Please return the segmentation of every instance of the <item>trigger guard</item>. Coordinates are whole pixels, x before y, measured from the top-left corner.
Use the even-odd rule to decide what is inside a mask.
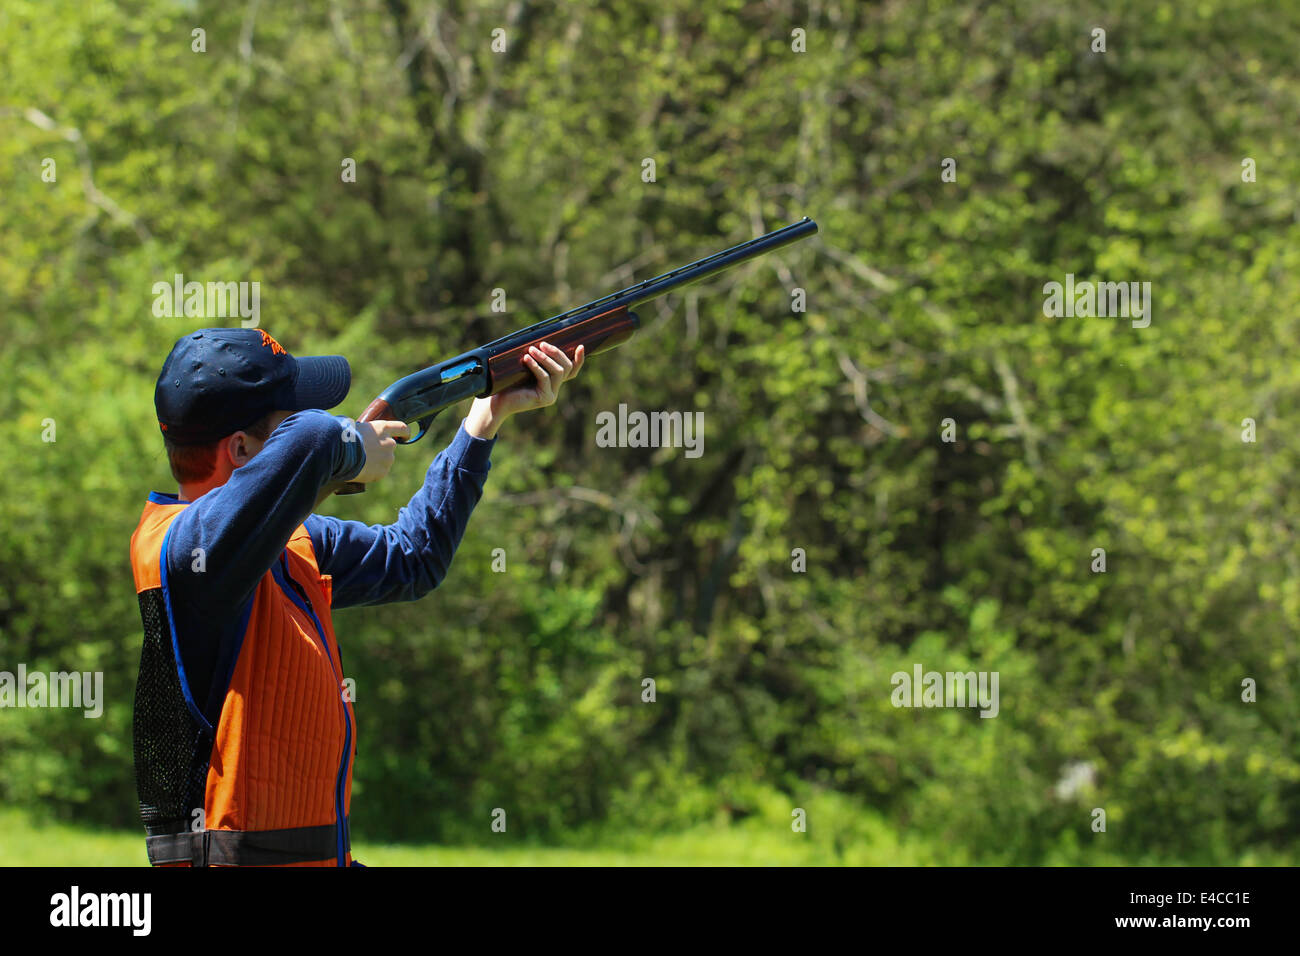
[[[411,438],[396,440],[398,444],[410,444],[414,443],[424,436],[428,430],[434,419],[434,415],[417,421],[420,426],[419,432]]]

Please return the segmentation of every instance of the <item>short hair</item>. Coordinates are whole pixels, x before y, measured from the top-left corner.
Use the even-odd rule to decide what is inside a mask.
[[[224,438],[209,443],[193,445],[179,445],[164,436],[164,442],[172,474],[179,485],[204,481],[212,475],[216,468],[217,450]],[[261,441],[265,441],[271,433],[271,419],[278,413],[274,410],[267,413],[252,424],[241,429]]]

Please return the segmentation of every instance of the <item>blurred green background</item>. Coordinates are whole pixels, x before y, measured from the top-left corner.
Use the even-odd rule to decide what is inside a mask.
[[[207,321],[153,316],[155,281],[260,281],[261,325],[293,351],[346,353],[354,370],[351,414],[398,375],[807,214],[820,221],[819,237],[643,310],[640,336],[592,363],[556,406],[505,425],[486,490],[446,583],[419,603],[335,615],[358,700],[352,835],[369,863],[1295,863],[1300,816],[1297,492],[1300,306],[1299,6],[1248,3],[694,2],[62,2],[5,1],[0,13],[0,444],[8,451],[0,510],[0,669],[103,671],[106,712],[0,709],[0,863],[144,862],[132,777],[130,714],[141,635],[126,548],[148,490],[173,490],[152,410],[153,380],[173,340]],[[704,412],[704,450],[597,448],[595,415],[618,406]],[[1116,318],[1045,318],[1043,283],[1075,279],[1151,282],[1154,306],[1149,329]],[[997,670],[1001,713],[892,707],[891,673]],[[457,424],[450,411],[371,494],[322,506],[340,516],[390,521]],[[507,833],[489,831],[494,807],[508,810]]]

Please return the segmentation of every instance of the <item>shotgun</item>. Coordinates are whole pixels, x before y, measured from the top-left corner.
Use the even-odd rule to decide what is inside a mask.
[[[588,357],[608,351],[629,340],[639,328],[639,319],[632,309],[652,300],[816,233],[819,227],[806,216],[799,221],[519,330],[475,349],[408,375],[389,386],[367,407],[357,421],[382,420],[416,422],[420,426],[416,436],[398,442],[405,445],[419,440],[439,413],[465,398],[490,396],[535,378],[522,359],[530,347],[546,341],[563,350],[571,360],[578,346],[583,344]],[[364,492],[363,483],[347,482],[326,487],[323,496]]]

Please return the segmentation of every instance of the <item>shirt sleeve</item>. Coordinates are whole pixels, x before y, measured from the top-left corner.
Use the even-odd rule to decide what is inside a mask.
[[[311,512],[321,487],[334,480],[347,480],[359,473],[365,460],[363,443],[344,438],[352,420],[315,409],[291,414],[271,433],[260,452],[246,464],[234,470],[226,483],[205,493],[182,510],[169,529],[167,555],[172,599],[229,613],[242,606],[286,546],[290,536]]]
[[[314,514],[305,521],[321,572],[332,575],[333,608],[417,600],[444,580],[473,510],[481,496],[490,466],[490,453],[496,441],[469,436],[462,423],[454,439],[431,463],[423,484],[391,525],[372,525]]]

